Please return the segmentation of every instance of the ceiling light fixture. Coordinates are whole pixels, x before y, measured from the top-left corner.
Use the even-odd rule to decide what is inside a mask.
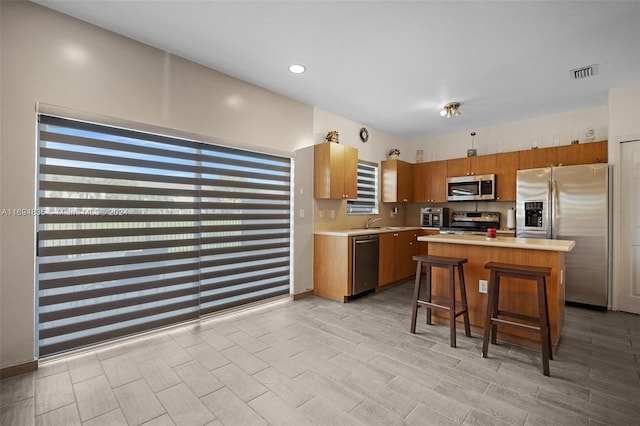
[[[297,64],[292,64],[294,65],[290,65],[288,69],[292,73],[298,74],[303,73],[307,70],[306,69],[303,65]]]
[[[444,117],[451,118],[452,114],[454,116],[460,116],[461,114],[459,110],[460,104],[459,102],[450,102],[446,104],[440,112],[440,115]]]

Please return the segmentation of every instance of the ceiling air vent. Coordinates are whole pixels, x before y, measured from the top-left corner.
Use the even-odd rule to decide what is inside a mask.
[[[592,65],[586,66],[578,68],[571,70],[571,75],[572,79],[577,80],[589,77],[595,76],[597,73],[597,69],[598,67],[596,63]]]

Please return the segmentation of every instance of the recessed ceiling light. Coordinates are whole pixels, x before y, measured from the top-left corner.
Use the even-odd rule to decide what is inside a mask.
[[[302,65],[298,64],[294,64],[289,66],[289,71],[296,74],[304,73],[306,70],[306,68]]]

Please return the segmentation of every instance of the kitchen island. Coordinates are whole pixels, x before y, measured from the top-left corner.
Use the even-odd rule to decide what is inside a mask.
[[[486,313],[487,294],[479,291],[480,280],[489,281],[489,271],[483,268],[488,261],[551,268],[551,276],[547,278],[547,293],[552,344],[557,347],[564,323],[565,277],[564,253],[571,251],[575,245],[575,241],[508,237],[488,238],[478,235],[441,234],[417,237],[419,241],[428,242],[428,254],[433,255],[469,259],[464,268],[470,324],[474,333],[482,335]],[[503,278],[501,282],[500,309],[537,317],[537,304],[536,287],[534,283],[518,279]],[[511,327],[498,327],[498,340],[534,348],[539,348],[540,335]],[[435,268],[433,272],[433,294],[445,298],[448,291],[446,271]],[[444,324],[449,323],[447,314],[433,311],[434,322]]]

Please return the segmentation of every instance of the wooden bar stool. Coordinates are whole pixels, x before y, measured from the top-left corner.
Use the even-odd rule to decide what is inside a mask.
[[[553,359],[551,341],[546,286],[546,277],[551,275],[551,268],[527,266],[490,262],[485,264],[484,268],[490,270],[490,277],[488,293],[488,299],[483,343],[482,356],[486,359],[489,344],[489,340],[491,336],[491,343],[496,344],[497,324],[521,328],[538,333],[541,337],[541,346],[543,369],[543,374],[549,377],[549,359]],[[537,285],[538,317],[530,316],[512,312],[499,310],[500,277],[518,278],[535,281]],[[519,322],[510,321],[502,318],[507,318],[536,323],[537,326]]]
[[[465,333],[466,337],[471,337],[469,318],[464,277],[463,268],[463,264],[467,262],[467,259],[443,257],[439,256],[419,255],[412,258],[417,262],[413,302],[413,307],[410,332],[415,334],[417,315],[417,310],[419,306],[426,306],[426,318],[427,324],[431,325],[431,308],[449,312],[450,316],[450,346],[456,348],[456,317],[463,314]],[[449,298],[447,299],[432,295],[431,277],[433,267],[443,268],[448,269],[449,285]],[[427,292],[425,300],[420,300],[420,288],[423,266],[426,266],[426,288]],[[455,298],[455,268],[458,268],[459,284],[461,298],[461,302],[456,302]],[[462,308],[456,311],[456,304]],[[441,303],[433,303],[437,301]]]

